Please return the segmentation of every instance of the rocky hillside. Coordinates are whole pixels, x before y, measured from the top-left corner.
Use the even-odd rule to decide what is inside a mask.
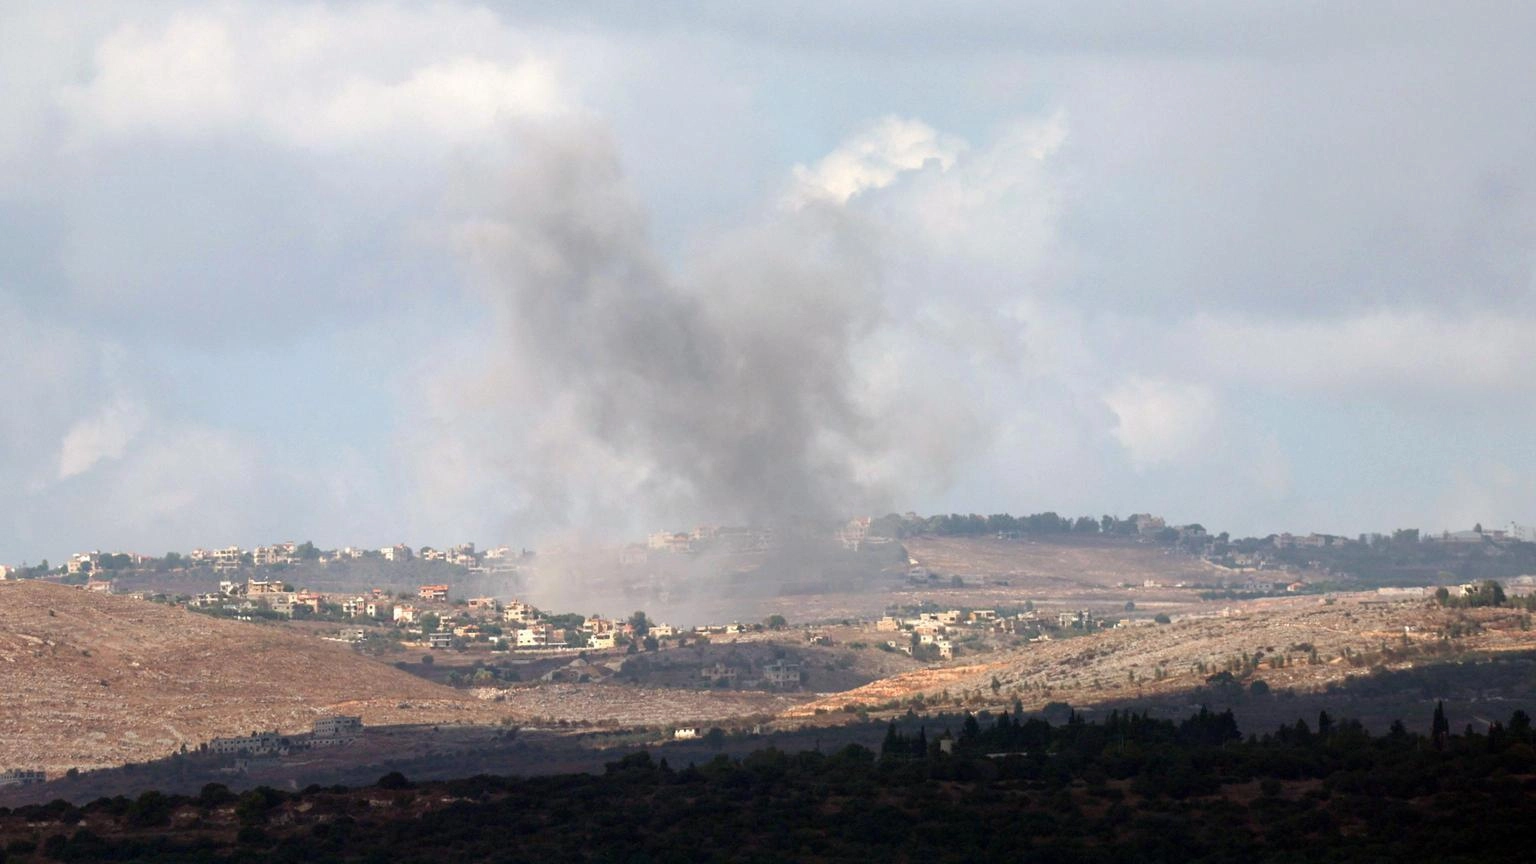
[[[0,719],[0,768],[42,768],[52,773],[159,758],[218,736],[247,733],[254,729],[307,730],[316,716],[325,713],[361,714],[367,724],[493,720],[491,708],[483,702],[358,655],[345,646],[262,625],[214,619],[162,605],[35,582],[0,582]]]
[[[853,705],[888,709],[921,695],[929,704],[1010,704],[1015,698],[1034,710],[1053,700],[1082,706],[1173,693],[1204,685],[1209,677],[1229,671],[1240,684],[1262,680],[1273,689],[1315,690],[1376,667],[1397,668],[1449,660],[1470,654],[1536,650],[1536,634],[1526,613],[1508,609],[1441,610],[1419,600],[1384,602],[1374,594],[1344,595],[1325,605],[1315,597],[1253,601],[1160,625],[1126,627],[1075,638],[1036,643],[1014,650],[970,656],[954,663],[900,674],[790,709],[785,717],[803,718]]]

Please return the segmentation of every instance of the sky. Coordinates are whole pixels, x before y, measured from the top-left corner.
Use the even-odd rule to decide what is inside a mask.
[[[0,8],[0,560],[13,564],[94,548],[148,552],[309,539],[321,545],[549,543],[568,536],[632,537],[659,528],[894,511],[1152,513],[1237,534],[1448,529],[1536,522],[1536,66],[1528,48],[1536,11],[1530,4],[1109,2],[801,3],[11,2]]]

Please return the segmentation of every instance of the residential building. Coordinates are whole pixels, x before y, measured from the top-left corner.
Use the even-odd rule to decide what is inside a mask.
[[[332,715],[318,718],[314,721],[312,734],[317,738],[354,738],[360,736],[363,730],[363,723],[361,716]]]
[[[538,610],[530,605],[514,599],[505,605],[503,612],[503,620],[509,623],[517,623],[528,624],[537,620]]]
[[[413,605],[403,604],[393,607],[392,613],[392,620],[397,624],[412,624],[417,623],[419,615],[418,610]]]
[[[692,547],[692,537],[687,533],[662,531],[654,533],[648,537],[647,545],[650,550],[674,553],[685,553],[690,551]]]
[[[244,562],[244,551],[237,546],[231,546],[211,552],[212,563],[215,570],[230,571],[240,569]]]
[[[222,754],[236,754],[240,753],[253,754],[286,753],[292,743],[275,731],[265,732],[254,732],[250,735],[224,738],[215,738],[208,743],[209,751]]]
[[[292,592],[269,592],[263,595],[268,608],[272,611],[285,616],[292,617],[297,595]]]
[[[500,606],[499,602],[493,597],[480,597],[478,598],[470,598],[467,602],[468,608],[472,611],[496,613]]]
[[[9,786],[16,785],[23,786],[39,784],[46,782],[46,773],[41,770],[19,769],[9,769],[0,773],[0,786]]]
[[[297,562],[297,546],[291,542],[287,542],[270,546],[258,546],[251,551],[252,563],[257,566],[270,566]]]
[[[440,584],[436,585],[422,585],[418,587],[417,595],[420,599],[432,601],[447,601],[449,594],[449,587],[445,584]]]
[[[870,517],[859,517],[848,521],[837,529],[834,536],[836,541],[846,549],[852,551],[857,551],[862,548],[866,540],[871,522]]]
[[[602,633],[593,633],[588,636],[588,648],[594,650],[604,650],[616,647],[615,637],[616,635],[614,631],[610,630]]]
[[[441,632],[428,635],[428,644],[431,649],[443,649],[452,648],[454,637],[453,633],[446,633]]]
[[[513,635],[515,648],[532,648],[545,647],[551,644],[561,644],[554,641],[554,629],[546,626],[534,626],[515,630]]]
[[[365,615],[370,618],[378,620],[388,619],[393,620],[399,620],[394,614],[395,607],[393,603],[382,600],[374,599],[368,601],[364,608]]]
[[[66,563],[66,572],[70,575],[90,574],[99,570],[102,556],[98,550],[93,552],[72,554]]]
[[[381,556],[387,561],[399,563],[411,561],[414,556],[410,547],[403,544],[398,544],[378,550]]]
[[[700,668],[699,677],[717,685],[724,682],[734,686],[739,676],[739,670],[718,661],[714,664]]]
[[[763,680],[770,686],[782,689],[798,688],[802,680],[802,664],[789,662],[781,659],[773,662],[763,667]]]

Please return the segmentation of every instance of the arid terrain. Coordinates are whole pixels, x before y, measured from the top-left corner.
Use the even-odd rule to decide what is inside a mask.
[[[1375,670],[1409,669],[1463,658],[1536,650],[1528,614],[1510,609],[1443,610],[1422,597],[1395,600],[1372,592],[1273,597],[1239,602],[1201,600],[1199,586],[1217,578],[1208,564],[1146,544],[1089,540],[1051,543],[985,538],[915,538],[906,545],[917,566],[857,591],[746,599],[736,612],[780,611],[792,620],[789,629],[721,633],[630,655],[618,650],[576,654],[398,648],[372,657],[331,638],[337,625],[320,622],[243,622],[198,614],[173,606],[31,581],[0,583],[0,679],[9,698],[0,716],[0,768],[43,769],[51,775],[160,759],[220,737],[270,729],[299,734],[323,714],[359,714],[368,727],[521,729],[551,735],[639,729],[654,742],[679,724],[788,730],[906,712],[1010,705],[1016,700],[1033,711],[1055,702],[1083,706],[1180,698],[1227,672],[1239,692],[1260,682],[1277,692],[1311,694]],[[1038,610],[1014,619],[1019,628],[971,625],[953,629],[954,659],[910,657],[916,633],[877,630],[874,619],[887,610],[1020,610]],[[777,660],[803,669],[800,687],[749,683]],[[1053,622],[1085,609],[1103,621],[1083,632]],[[361,751],[307,759],[380,762],[381,754]],[[718,665],[736,670],[742,680],[710,680],[700,672]]]
[[[811,717],[848,706],[904,708],[917,697],[934,706],[1010,704],[1016,699],[1032,710],[1054,701],[1080,705],[1128,701],[1193,689],[1226,671],[1239,681],[1263,681],[1272,689],[1319,690],[1374,669],[1408,668],[1462,656],[1521,652],[1536,649],[1536,634],[1526,613],[1501,609],[1441,610],[1421,600],[1383,601],[1371,593],[1321,599],[1317,597],[1279,598],[1239,603],[1162,624],[1142,623],[1074,638],[1047,641],[905,673],[796,707],[786,717]]]
[[[7,699],[0,717],[0,766],[38,768],[54,773],[163,757],[222,735],[245,734],[254,729],[304,732],[321,713],[360,714],[368,724],[494,720],[494,712],[477,700],[366,658],[341,645],[269,627],[213,619],[157,604],[34,582],[0,583],[0,681]]]

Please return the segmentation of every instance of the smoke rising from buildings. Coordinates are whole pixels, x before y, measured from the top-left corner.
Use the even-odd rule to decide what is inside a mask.
[[[504,464],[530,512],[553,506],[572,520],[591,518],[604,529],[662,527],[662,519],[732,521],[770,525],[836,517],[884,502],[885,479],[869,468],[893,442],[860,390],[855,350],[883,316],[869,228],[836,206],[777,211],[756,226],[729,232],[680,266],[669,266],[653,248],[645,212],[626,187],[613,144],[590,126],[575,124],[519,136],[518,149],[491,184],[466,184],[461,202],[470,210],[456,238],[471,264],[472,278],[495,308],[504,360],[478,390],[480,397],[514,399],[520,412]],[[591,494],[602,506],[570,499]]]

